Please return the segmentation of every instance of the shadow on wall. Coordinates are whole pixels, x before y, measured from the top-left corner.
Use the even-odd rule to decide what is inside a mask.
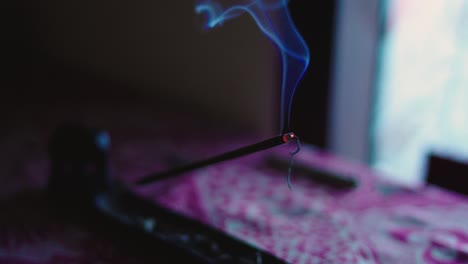
[[[194,13],[194,3],[190,1],[159,1],[139,0],[130,2],[121,0],[106,0],[58,1],[47,0],[40,2],[36,19],[35,30],[40,37],[40,44],[46,52],[57,59],[108,77],[113,80],[128,84],[143,95],[177,101],[182,105],[195,105],[207,112],[228,118],[238,123],[264,133],[275,133],[280,91],[279,60],[276,49],[270,41],[263,35],[249,16],[245,15],[211,31],[204,31],[199,17]]]

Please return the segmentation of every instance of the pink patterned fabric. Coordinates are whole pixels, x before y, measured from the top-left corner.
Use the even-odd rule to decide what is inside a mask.
[[[196,171],[180,178],[145,187],[133,188],[135,192],[152,200],[216,227],[249,243],[264,249],[290,263],[468,263],[468,203],[466,199],[434,187],[404,188],[381,180],[368,168],[307,147],[295,157],[314,166],[331,169],[355,176],[360,181],[357,189],[346,191],[339,191],[293,175],[291,192],[286,185],[286,172],[273,171],[263,164],[263,159],[272,152],[285,156],[295,146],[283,146],[276,149]],[[52,121],[47,113],[42,117],[7,132],[0,142],[3,150],[0,169],[2,183],[0,187],[0,263],[137,263],[143,262],[138,257],[116,250],[109,241],[78,226],[65,223],[51,211],[42,194],[47,180],[47,159],[45,148],[47,137],[61,118],[57,117]],[[257,138],[199,129],[195,121],[181,120],[168,128],[167,124],[148,122],[155,119],[137,112],[138,119],[117,117],[111,112],[92,109],[80,113],[87,122],[107,128],[114,139],[111,159],[113,174],[122,181],[130,183],[146,173],[165,169],[165,157],[175,154],[188,160],[202,158],[249,143],[256,142]]]

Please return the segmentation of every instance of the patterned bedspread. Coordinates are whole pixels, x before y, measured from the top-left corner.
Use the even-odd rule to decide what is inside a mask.
[[[198,170],[177,179],[132,189],[137,193],[166,206],[209,224],[292,263],[468,263],[468,200],[435,187],[407,188],[385,181],[367,167],[349,162],[307,146],[296,157],[312,166],[330,169],[351,175],[359,180],[359,186],[351,190],[339,190],[316,183],[306,178],[292,176],[292,190],[287,189],[286,172],[272,170],[264,165],[264,158],[273,152],[279,155],[286,154],[295,146],[282,146],[272,150]],[[46,151],[47,137],[58,123],[70,115],[63,112],[51,110],[50,112],[20,114],[10,121],[0,136],[0,196],[0,263],[143,263],[139,257],[114,249],[112,241],[73,224],[67,223],[51,211],[44,195],[48,165]],[[80,111],[75,116],[89,124],[107,129],[112,136],[111,167],[114,176],[123,182],[131,183],[146,173],[164,169],[168,164],[167,159],[175,157],[187,160],[199,159],[261,139],[247,135],[222,131],[203,126],[193,119],[172,119],[166,122],[144,109],[130,109],[116,115],[114,110],[94,108]]]

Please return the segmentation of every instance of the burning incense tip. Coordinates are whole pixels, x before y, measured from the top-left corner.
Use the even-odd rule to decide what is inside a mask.
[[[166,179],[173,178],[187,172],[204,167],[229,160],[245,156],[264,150],[268,149],[297,140],[297,137],[294,133],[290,132],[260,142],[231,151],[207,159],[183,166],[174,168],[174,169],[165,172],[153,174],[144,177],[137,182],[138,185],[146,185],[157,181]]]
[[[297,138],[293,132],[289,132],[291,133],[287,133],[282,136],[282,138],[285,144],[286,143],[287,143],[293,140],[296,140]]]

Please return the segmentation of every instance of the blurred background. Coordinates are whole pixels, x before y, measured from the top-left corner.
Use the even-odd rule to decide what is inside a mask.
[[[16,112],[34,113],[51,106],[87,105],[93,103],[115,107],[132,101],[151,105],[157,111],[189,113],[203,120],[219,120],[220,126],[233,127],[264,136],[277,135],[278,127],[281,64],[277,49],[260,31],[249,16],[244,15],[213,30],[204,31],[190,1],[93,1],[20,0],[8,2],[2,9],[2,88],[0,92],[1,116],[5,122],[22,122],[16,119]],[[291,16],[308,44],[311,52],[311,64],[296,93],[292,111],[292,130],[307,142],[349,159],[369,164],[395,179],[409,183],[422,181],[425,172],[427,156],[434,151],[462,159],[468,155],[468,108],[466,104],[468,79],[468,5],[466,1],[420,0],[338,1],[290,1]]]

